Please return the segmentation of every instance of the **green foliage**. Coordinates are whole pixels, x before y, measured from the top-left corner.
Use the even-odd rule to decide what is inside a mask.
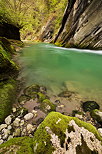
[[[8,23],[12,23],[13,24],[21,29],[21,35],[24,40],[27,36],[36,34],[39,32],[40,34],[41,29],[47,22],[49,18],[53,16],[53,14],[55,14],[57,18],[56,17],[55,26],[56,31],[57,29],[58,28],[62,18],[62,15],[64,11],[67,1],[68,0],[35,0],[37,1],[31,0],[0,0],[0,22],[4,21]]]

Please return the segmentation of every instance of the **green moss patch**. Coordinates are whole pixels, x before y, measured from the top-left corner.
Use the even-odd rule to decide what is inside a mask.
[[[65,136],[65,132],[67,128],[68,130],[68,123],[73,119],[78,126],[86,128],[87,130],[93,133],[94,133],[94,134],[98,139],[102,141],[102,139],[95,127],[88,123],[82,121],[75,117],[71,117],[63,115],[57,112],[51,112],[45,119],[39,127],[37,131],[35,132],[33,141],[34,149],[34,153],[37,154],[51,154],[54,150],[54,149],[50,140],[51,138],[51,137],[46,130],[46,127],[49,127],[53,133],[59,137],[61,144],[65,143],[64,142]]]
[[[1,82],[0,85],[0,123],[2,123],[5,117],[10,113],[12,104],[13,104],[15,100],[15,96],[16,90],[15,91],[16,87],[16,84],[14,80],[8,80],[5,82]]]
[[[90,114],[92,118],[101,124],[102,124],[102,112],[100,110],[96,109],[92,111],[91,112]],[[101,113],[101,114],[100,115],[100,113]]]
[[[26,137],[17,137],[19,138],[14,138],[9,141],[8,141],[5,143],[1,145],[0,146],[0,153],[3,154],[7,152],[9,153],[24,154],[33,154],[32,142],[32,138]]]

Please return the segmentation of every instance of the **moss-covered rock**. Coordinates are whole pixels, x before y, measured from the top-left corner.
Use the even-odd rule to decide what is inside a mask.
[[[85,112],[94,110],[95,109],[99,109],[100,108],[98,104],[94,101],[85,101],[87,102],[83,102],[82,107]]]
[[[29,101],[31,97],[30,96],[24,95],[22,94],[18,99],[18,101],[19,103]]]
[[[3,78],[9,78],[9,76],[13,76],[12,77],[18,72],[18,67],[12,59],[11,61],[11,56],[10,51],[9,53],[6,49],[5,51],[6,46],[4,49],[4,45],[1,44],[3,44],[0,40],[0,79],[3,80]],[[9,51],[9,48],[8,49]]]
[[[43,112],[48,113],[52,111],[56,111],[56,105],[52,103],[49,99],[47,99],[43,100],[40,104],[40,108]]]
[[[71,120],[75,120],[74,121],[81,129],[85,128],[84,129],[90,132],[96,136],[97,140],[101,140],[102,142],[102,139],[95,127],[88,123],[82,121],[77,118],[73,117],[66,116],[56,112],[51,112],[45,119],[42,123],[37,130],[34,135],[33,143],[34,149],[34,154],[50,154],[60,146],[60,150],[62,150],[65,144],[66,132],[67,129],[69,133],[74,131],[72,126],[70,126],[68,125]],[[68,145],[66,145],[66,152],[68,149]],[[70,143],[70,138],[66,141]],[[55,148],[54,144],[51,143],[54,142],[56,146],[56,148]],[[51,140],[55,139],[55,142]],[[83,148],[81,147],[79,146],[79,149]],[[82,152],[85,153],[85,151]],[[79,132],[81,132],[80,130]]]
[[[84,113],[78,110],[73,110],[72,112],[72,116],[75,116],[76,114],[80,115],[84,115]]]
[[[15,91],[16,87],[16,84],[14,80],[12,79],[13,80],[8,80],[5,82],[1,82],[0,85],[0,123],[2,123],[4,119],[11,111],[11,107],[15,100],[15,96],[16,90]]]
[[[38,92],[37,95],[38,101],[39,103],[43,101],[48,98],[46,95],[40,92]]]
[[[102,112],[100,110],[96,109],[94,111],[93,109],[90,113],[91,117],[102,125]]]
[[[17,137],[19,138],[14,138],[7,142],[1,145],[0,146],[0,153],[2,154],[7,153],[12,154],[10,153],[15,154],[13,153],[20,154],[33,154],[32,142],[32,138],[26,137]]]
[[[31,95],[34,94],[34,92],[39,92],[40,88],[39,85],[32,85],[24,89],[24,94],[29,96],[33,96]]]

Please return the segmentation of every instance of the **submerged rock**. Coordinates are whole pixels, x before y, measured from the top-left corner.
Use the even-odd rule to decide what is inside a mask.
[[[82,107],[85,112],[94,110],[95,109],[99,109],[100,108],[98,104],[94,101],[87,101],[82,103]]]

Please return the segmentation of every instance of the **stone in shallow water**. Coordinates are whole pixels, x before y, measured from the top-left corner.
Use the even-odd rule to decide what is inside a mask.
[[[99,109],[100,108],[98,104],[94,101],[85,101],[87,102],[83,102],[82,107],[85,112],[94,110],[95,109]]]

